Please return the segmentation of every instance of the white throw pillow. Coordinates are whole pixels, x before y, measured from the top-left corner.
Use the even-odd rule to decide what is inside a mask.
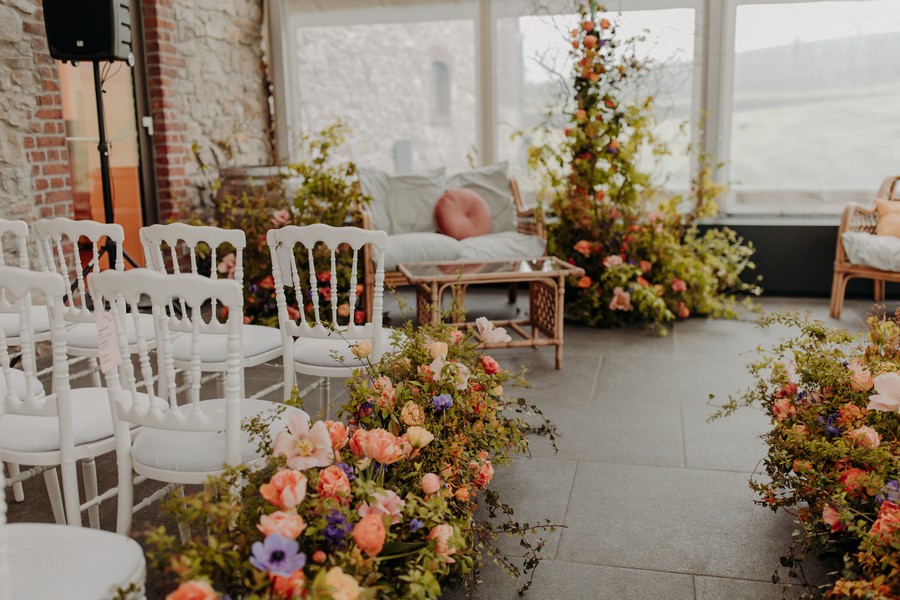
[[[433,217],[434,208],[444,191],[444,168],[435,169],[421,174],[392,175],[379,171],[360,168],[358,172],[361,191],[372,198],[370,209],[375,229],[383,230],[390,234],[404,234],[416,232],[435,232]]]

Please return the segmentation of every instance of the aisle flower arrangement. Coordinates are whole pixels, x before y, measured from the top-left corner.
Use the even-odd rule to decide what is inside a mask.
[[[733,398],[719,414],[727,414],[742,405],[760,405],[772,419],[772,430],[763,437],[769,446],[764,474],[750,483],[760,496],[759,503],[774,510],[785,509],[795,516],[798,527],[794,544],[782,560],[792,577],[803,579],[802,560],[809,550],[818,555],[834,553],[843,558],[843,566],[824,587],[810,587],[807,597],[890,599],[900,596],[900,413],[900,312],[892,318],[873,316],[868,319],[868,335],[859,346],[849,334],[790,312],[763,318],[763,326],[777,324],[797,327],[799,335],[766,351],[749,367],[757,382],[741,396]]]
[[[343,409],[349,420],[311,422],[303,412],[289,416],[286,430],[267,436],[268,423],[254,421],[246,425],[269,456],[263,466],[235,469],[210,483],[203,492],[167,503],[166,510],[174,520],[190,523],[205,534],[185,543],[161,529],[150,535],[152,565],[172,572],[182,583],[167,599],[330,598],[334,600],[377,598],[438,598],[448,583],[456,585],[477,572],[480,544],[490,544],[498,531],[518,535],[527,551],[522,570],[532,572],[539,562],[541,542],[531,542],[530,534],[550,524],[517,524],[496,493],[486,490],[496,466],[528,448],[521,419],[503,414],[508,409],[534,415],[540,411],[519,401],[504,399],[502,385],[510,376],[493,358],[477,353],[472,336],[445,325],[406,329],[395,341],[396,351],[357,373],[348,383],[350,399]],[[482,497],[492,513],[501,513],[499,526],[485,526],[474,521],[475,506]],[[503,331],[480,319],[489,336],[504,336]],[[365,360],[371,348],[360,343],[355,352]],[[515,575],[522,571],[508,559],[502,560]],[[545,421],[542,431],[552,438],[554,428]]]
[[[583,324],[598,326],[635,322],[649,323],[664,332],[663,324],[695,314],[733,318],[738,302],[736,294],[759,294],[759,288],[740,279],[745,270],[754,268],[752,246],[728,228],[711,228],[701,233],[696,220],[717,214],[717,199],[725,187],[712,181],[715,170],[704,161],[693,179],[689,197],[668,194],[640,165],[641,154],[661,155],[669,152],[653,135],[653,97],[631,98],[640,86],[634,85],[652,70],[652,63],[637,59],[633,39],[625,40],[618,33],[617,19],[592,2],[582,8],[580,26],[571,31],[571,53],[575,68],[570,79],[575,102],[564,98],[562,114],[568,121],[560,143],[549,142],[529,147],[529,165],[542,174],[550,200],[547,214],[548,252],[584,269],[585,276],[567,281],[567,315]],[[560,140],[556,108],[547,124],[533,138],[541,140]]]

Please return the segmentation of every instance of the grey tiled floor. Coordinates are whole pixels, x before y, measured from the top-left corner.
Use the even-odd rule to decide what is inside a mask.
[[[766,452],[758,436],[767,429],[767,418],[755,409],[743,409],[728,419],[707,423],[716,403],[750,383],[745,367],[755,346],[770,344],[788,332],[759,330],[752,315],[737,321],[690,320],[677,324],[667,337],[657,337],[638,327],[597,331],[567,324],[563,370],[555,370],[552,349],[509,349],[491,353],[510,371],[524,365],[531,388],[508,388],[508,392],[538,404],[559,429],[558,453],[542,438],[531,439],[532,458],[517,458],[511,466],[498,468],[492,487],[515,507],[518,520],[532,522],[545,518],[567,527],[548,534],[541,564],[527,598],[753,600],[781,597],[781,587],[770,583],[780,555],[790,542],[792,528],[789,517],[755,506],[747,481]],[[827,299],[761,299],[765,311],[786,307],[812,311],[814,317],[858,331],[871,302],[848,301],[841,322],[829,320]],[[474,597],[484,599],[513,599],[519,586],[488,559],[480,575]],[[527,308],[527,297],[514,306],[506,304],[505,289],[468,295],[471,316],[505,317]],[[10,521],[52,520],[41,484],[29,482],[27,503],[10,505]],[[248,372],[248,389],[261,389],[281,375],[280,369],[265,367]],[[139,515],[136,527],[157,525],[161,516],[152,508]],[[116,476],[110,460],[101,463],[101,486]],[[113,528],[115,505],[103,506],[103,526]],[[162,579],[152,576],[150,598],[161,597]],[[318,406],[315,392],[307,408],[314,413]],[[339,382],[334,380],[335,404],[340,404]],[[517,549],[514,543],[501,544],[510,554]],[[463,591],[452,591],[447,598],[464,598]],[[396,322],[397,305],[388,304]]]

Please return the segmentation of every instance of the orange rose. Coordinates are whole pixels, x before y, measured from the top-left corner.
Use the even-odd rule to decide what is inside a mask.
[[[900,507],[889,501],[884,501],[879,511],[878,516],[870,531],[871,535],[884,541],[888,541],[895,531],[900,530]]]
[[[347,445],[348,441],[348,431],[345,425],[339,421],[325,421],[325,425],[328,430],[331,440],[333,450],[338,451]]]
[[[456,553],[456,549],[450,545],[450,539],[454,533],[454,529],[452,525],[446,524],[440,524],[433,527],[429,534],[428,539],[435,542],[435,550],[439,558],[446,563],[452,563],[456,562],[450,556]]]
[[[587,289],[593,284],[592,279],[588,276],[583,276],[578,280],[577,286],[582,289]]]
[[[845,493],[852,495],[859,492],[864,485],[864,480],[868,474],[866,471],[858,468],[849,468],[840,475],[840,481],[843,485]]]
[[[335,465],[331,465],[319,473],[319,477],[317,485],[317,492],[320,497],[332,498],[342,502],[349,502],[351,489],[349,480],[343,469]]]
[[[380,428],[368,431],[364,438],[360,443],[360,447],[364,455],[376,462],[387,465],[392,464],[403,458],[404,454],[402,446],[399,439],[394,435],[384,429]]]
[[[273,590],[285,598],[300,598],[304,591],[306,579],[301,568],[293,572],[290,577],[274,576],[272,580],[273,584]]]
[[[166,600],[216,600],[217,596],[214,590],[207,581],[190,581],[181,584],[175,591],[166,596]]]
[[[611,24],[609,20],[604,18],[600,22],[600,28],[604,30],[606,30],[610,28]]]
[[[277,534],[289,539],[296,539],[303,532],[306,527],[306,523],[302,517],[294,512],[277,511],[267,515],[262,515],[257,526],[258,530],[266,536],[273,534]]]
[[[584,46],[587,48],[593,48],[597,47],[599,40],[597,36],[591,35],[586,35],[583,41]]]
[[[260,492],[263,498],[282,509],[295,507],[301,503],[306,496],[307,478],[303,473],[289,469],[282,469],[272,477],[269,483],[260,486]]]
[[[352,454],[358,458],[363,456],[362,444],[368,434],[369,433],[365,430],[361,428],[354,432],[349,441],[349,444]]]
[[[386,535],[386,531],[382,517],[374,514],[369,514],[361,519],[354,527],[351,536],[361,550],[370,556],[377,556],[381,551],[383,547]]]

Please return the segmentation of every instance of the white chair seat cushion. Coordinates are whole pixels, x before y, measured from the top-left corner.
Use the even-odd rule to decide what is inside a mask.
[[[57,416],[36,416],[5,414],[0,417],[0,443],[5,450],[27,452],[43,452],[59,450],[59,421]],[[71,390],[71,398],[74,442],[76,446],[111,437],[114,432],[109,400],[106,388],[80,388]],[[155,401],[163,410],[167,405],[164,400],[156,397]],[[146,402],[148,397],[146,394],[138,394],[138,402]]]
[[[515,231],[504,231],[460,240],[460,260],[475,260],[479,261],[530,258],[544,256],[546,243],[538,236],[519,233]]]
[[[900,272],[900,238],[893,236],[872,234],[864,232],[843,232],[841,237],[847,257],[854,264],[863,265],[886,271]]]
[[[247,360],[282,348],[281,331],[277,328],[256,325],[244,324],[242,335],[242,357]],[[227,358],[227,336],[223,334],[201,334],[199,340],[199,353],[202,363],[225,363]],[[187,362],[191,360],[191,352],[192,338],[188,333],[178,336],[173,342],[173,355],[175,360]]]
[[[194,473],[218,471],[222,469],[225,455],[225,436],[223,431],[215,432],[162,429],[144,426],[137,434],[132,445],[132,458],[135,463],[157,469],[172,471]],[[273,411],[280,407],[284,407],[283,412],[275,418],[272,424],[273,431],[279,431],[285,427],[285,418],[290,412],[300,410],[277,403],[253,399],[245,399],[241,401],[242,419],[248,419],[268,411]],[[248,462],[259,456],[257,439],[251,440],[249,433],[241,430],[242,460]],[[221,399],[201,401],[201,405],[206,412],[225,411],[225,401]],[[190,411],[192,406],[182,406],[179,410]]]
[[[69,348],[98,349],[97,327],[95,323],[77,323],[66,330],[66,343]],[[152,315],[146,314],[140,314],[138,318],[141,322],[141,329],[144,339],[149,342],[155,340],[155,329]],[[125,323],[125,335],[128,345],[134,345],[137,340],[134,327],[134,319],[130,313]]]
[[[345,367],[349,369],[363,368],[367,364],[352,354],[350,347],[355,345],[360,340],[347,340],[342,338],[336,334],[326,338],[298,338],[293,345],[294,362],[312,366],[327,367]],[[392,340],[393,330],[388,328],[382,328],[383,347],[382,352],[386,353],[394,351]],[[335,360],[334,354],[344,360]]]
[[[46,306],[36,305],[31,306],[31,314],[32,328],[35,333],[44,333],[50,330],[49,314]],[[0,326],[7,338],[17,338],[21,329],[20,321],[18,312],[4,312],[0,314]]]
[[[25,399],[27,391],[27,378],[25,373],[18,369],[11,369],[7,376],[0,369],[0,378],[4,378],[5,385],[20,399]],[[31,378],[32,384],[32,390],[36,398],[44,396],[45,392],[42,384],[37,378],[32,376]]]
[[[459,241],[449,236],[438,233],[427,233],[420,232],[390,235],[385,253],[384,265],[385,271],[394,271],[398,263],[444,261],[450,261],[460,259],[461,247]]]
[[[115,597],[116,588],[126,588],[130,583],[143,584],[146,573],[146,565],[142,549],[136,541],[126,536],[100,530],[51,524],[27,523],[16,523],[4,525],[7,538],[11,598],[37,600],[63,599],[70,600],[95,600]]]

